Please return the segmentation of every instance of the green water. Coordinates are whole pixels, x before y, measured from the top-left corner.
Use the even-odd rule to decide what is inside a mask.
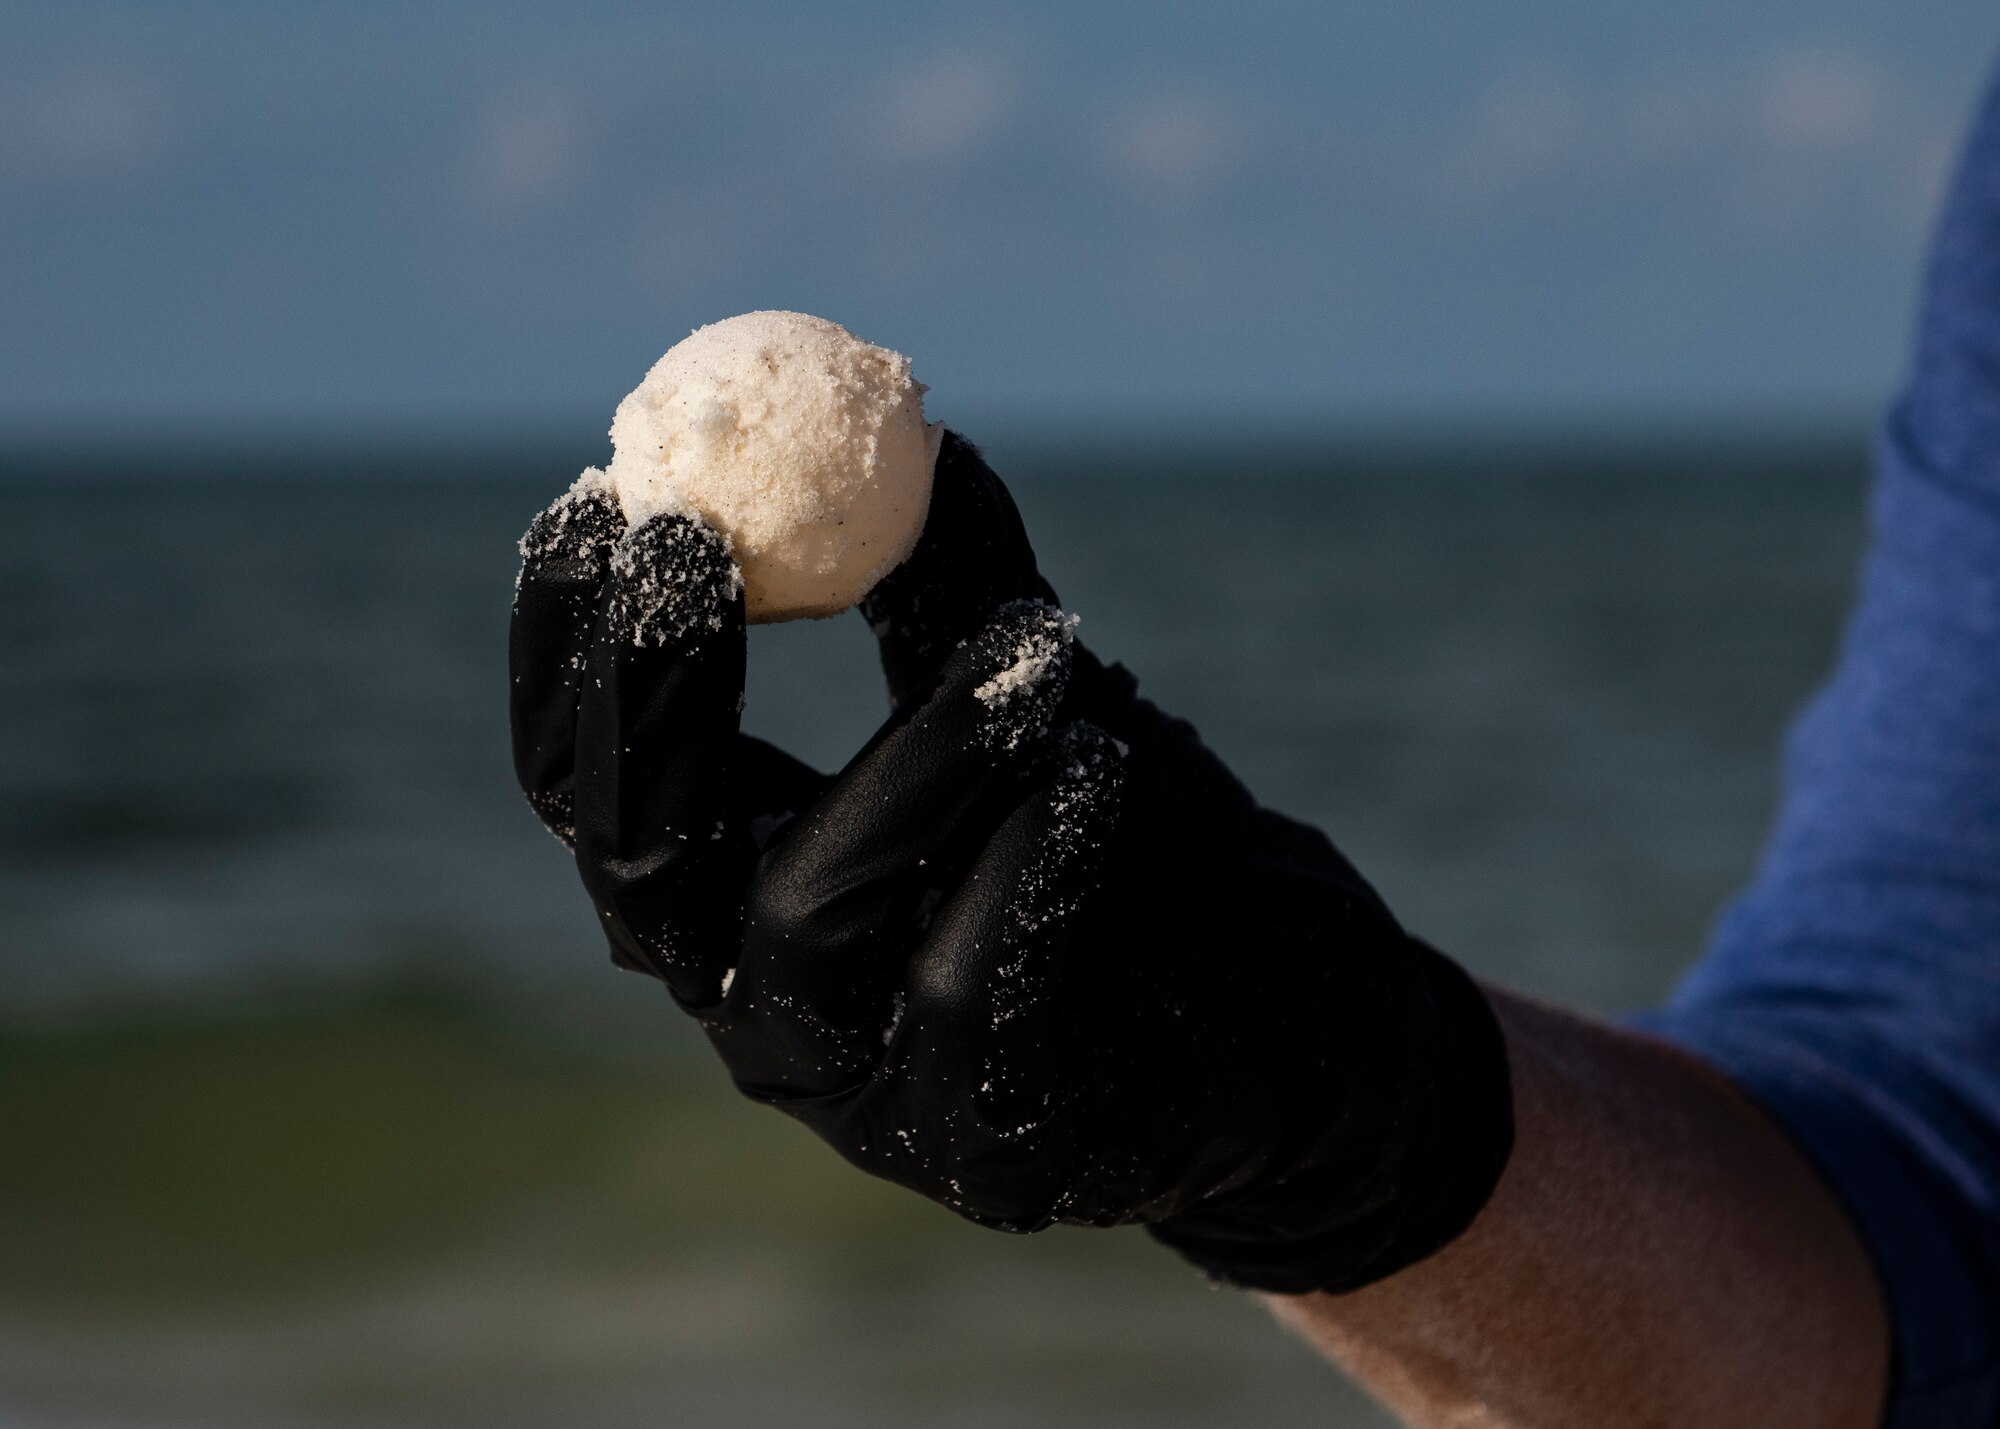
[[[320,453],[12,454],[0,467],[0,1308],[0,1426],[831,1425],[1373,1425],[1382,1421],[1243,1298],[1211,1291],[1136,1234],[997,1237],[851,1172],[780,1117],[737,1101],[655,987],[610,970],[562,856],[519,805],[505,769],[503,638],[516,532],[583,459],[510,457],[453,469]],[[1090,457],[1027,441],[994,446],[1085,639],[1136,668],[1159,700],[1191,716],[1268,801],[1327,826],[1413,925],[1484,973],[1605,1012],[1658,997],[1755,857],[1785,719],[1828,662],[1860,537],[1859,443],[1692,439],[1639,443],[1147,452]],[[748,722],[825,765],[859,744],[880,712],[863,629],[851,620],[757,632]]]
[[[840,1167],[790,1122],[737,1100],[710,1066],[685,1056],[593,1056],[430,995],[389,994],[317,1011],[13,1036],[0,1051],[0,1379],[11,1424],[231,1425],[1245,1423],[1370,1423],[1348,1390],[1240,1298],[1207,1289],[1136,1235],[994,1236]]]

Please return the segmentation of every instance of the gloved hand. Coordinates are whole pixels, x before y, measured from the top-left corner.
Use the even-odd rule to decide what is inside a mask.
[[[946,437],[922,542],[863,605],[880,643],[893,712],[869,744],[830,780],[738,729],[745,656],[741,583],[721,538],[689,519],[662,515],[628,533],[608,491],[571,492],[529,528],[511,638],[516,767],[531,804],[574,854],[619,965],[656,975],[705,1030],[742,1092],[796,1116],[856,1165],[998,1229],[1139,1223],[1223,1281],[1278,1292],[1353,1289],[1430,1254],[1464,1229],[1492,1191],[1512,1142],[1504,1044],[1486,1001],[1460,969],[1403,931],[1380,899],[1321,833],[1262,808],[1186,724],[1138,697],[1133,677],[1087,652],[1041,576],[1012,500],[971,445]]]

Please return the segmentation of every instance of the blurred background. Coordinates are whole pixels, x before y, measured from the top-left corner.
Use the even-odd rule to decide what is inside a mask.
[[[2000,28],[1976,0],[1885,0],[1182,5],[36,4],[0,12],[0,1427],[218,1426],[1381,1425],[1310,1353],[1131,1233],[995,1237],[848,1170],[780,1117],[737,1101],[658,988],[611,969],[565,858],[517,799],[506,762],[504,644],[517,533],[582,466],[604,460],[610,408],[665,348],[697,324],[758,306],[811,310],[912,355],[937,415],[987,445],[1088,639],[1201,727],[1268,802],[1327,827],[1415,927],[1487,975],[1606,1014],[1661,996],[1754,863],[1786,718],[1827,669],[1861,542],[1869,422],[1897,380],[1928,219]],[[882,713],[865,629],[854,619],[756,631],[748,722],[825,767],[844,760]]]

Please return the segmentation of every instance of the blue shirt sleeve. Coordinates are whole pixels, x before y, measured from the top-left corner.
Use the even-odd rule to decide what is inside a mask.
[[[1881,428],[1869,558],[1836,673],[1796,725],[1787,750],[1783,807],[1755,883],[1721,921],[1712,947],[1666,1009],[1638,1022],[1714,1063],[1785,1126],[1846,1205],[1874,1259],[1890,1305],[1897,1345],[1888,1423],[1896,1429],[1993,1429],[2000,1424],[2000,85],[1985,99],[1934,244],[1911,382]]]

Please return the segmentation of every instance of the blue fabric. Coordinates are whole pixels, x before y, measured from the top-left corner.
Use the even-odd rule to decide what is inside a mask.
[[[1836,674],[1797,724],[1788,747],[1783,808],[1755,884],[1721,921],[1714,944],[1666,1010],[1638,1021],[1716,1064],[1785,1125],[1845,1203],[1870,1248],[1890,1302],[1897,1342],[1888,1423],[1898,1429],[1996,1429],[2000,1424],[2000,85],[1985,100],[1934,246],[1911,382],[1881,429],[1869,559]]]

